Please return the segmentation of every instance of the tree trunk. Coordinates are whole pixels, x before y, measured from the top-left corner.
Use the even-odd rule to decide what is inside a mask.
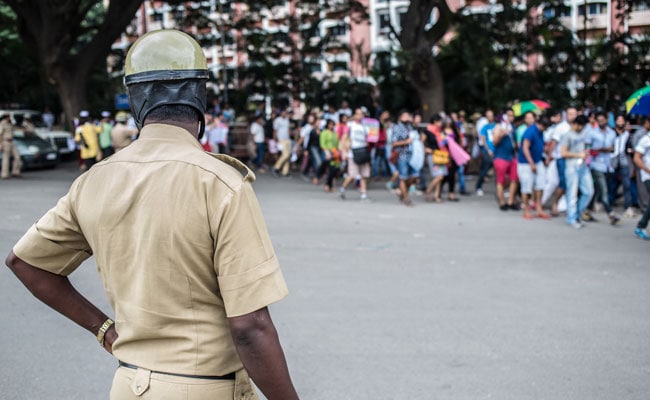
[[[442,72],[438,64],[429,51],[423,50],[416,56],[412,65],[409,69],[408,79],[417,91],[421,104],[423,121],[428,122],[431,116],[444,110],[444,88]]]
[[[80,68],[64,70],[57,68],[52,73],[55,83],[66,118],[64,126],[74,132],[74,117],[77,116],[82,109],[88,106],[87,95],[87,74],[76,70]]]

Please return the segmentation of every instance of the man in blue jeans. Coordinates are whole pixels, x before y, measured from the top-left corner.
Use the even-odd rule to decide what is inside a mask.
[[[617,115],[615,119],[615,131],[617,136],[615,142],[614,151],[611,156],[611,164],[613,169],[613,173],[609,183],[608,191],[609,197],[609,203],[613,206],[616,200],[619,186],[623,185],[625,216],[633,216],[634,212],[632,208],[632,197],[630,165],[628,158],[629,155],[633,155],[634,150],[632,146],[628,147],[628,142],[630,138],[630,134],[626,128],[627,122],[624,115]]]
[[[634,164],[639,168],[639,172],[641,176],[641,180],[648,191],[650,192],[650,133],[646,133],[639,141],[635,148],[634,159]],[[640,238],[646,240],[650,240],[650,236],[646,229],[650,220],[650,205],[648,205],[645,210],[644,214],[639,222],[635,231],[635,235]]]
[[[565,169],[567,209],[567,223],[578,230],[584,226],[580,220],[580,216],[587,207],[593,196],[593,181],[585,161],[588,156],[586,148],[587,134],[584,130],[585,125],[589,122],[585,116],[580,115],[574,119],[570,124],[570,130],[562,136],[560,144],[560,155],[565,162]]]
[[[608,119],[604,112],[598,112],[596,116],[597,127],[591,130],[587,139],[587,143],[591,149],[590,153],[592,157],[590,165],[592,177],[594,181],[595,193],[594,204],[597,200],[602,204],[609,217],[611,225],[616,225],[620,223],[620,219],[613,211],[609,201],[608,190],[608,179],[613,170],[611,166],[611,154],[614,150],[614,146],[616,138],[616,133],[607,125]],[[592,222],[596,221],[589,211],[586,211],[581,218],[586,221]]]
[[[487,124],[484,125],[478,133],[478,139],[481,156],[481,165],[476,185],[476,193],[479,197],[484,195],[482,188],[483,183],[488,172],[493,165],[494,148],[493,137],[493,131],[496,125],[494,119],[494,114],[492,110],[487,110],[485,116],[487,120]]]

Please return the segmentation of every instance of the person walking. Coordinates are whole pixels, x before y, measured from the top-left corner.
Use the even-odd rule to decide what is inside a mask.
[[[349,141],[350,151],[348,154],[348,168],[347,175],[340,188],[340,197],[346,200],[346,187],[354,180],[360,176],[360,200],[364,201],[368,201],[367,190],[367,180],[369,179],[371,170],[370,163],[370,151],[368,147],[367,138],[368,133],[367,128],[361,124],[364,114],[361,108],[357,108],[352,117],[349,127]]]
[[[630,140],[630,135],[627,129],[627,121],[624,115],[617,115],[615,118],[615,126],[614,130],[617,136],[614,145],[614,151],[611,155],[610,163],[613,171],[608,187],[609,203],[613,207],[616,202],[619,186],[623,186],[624,210],[625,217],[634,217],[634,211],[632,208],[631,172],[628,157],[628,148]],[[631,151],[632,155],[634,151],[632,147]]]
[[[515,117],[511,109],[504,114],[502,121],[497,124],[494,130],[494,144],[495,148],[494,155],[494,166],[496,178],[496,194],[500,210],[504,211],[511,210],[518,210],[519,206],[515,202],[516,194],[518,183],[517,166],[517,162],[515,158],[516,152],[513,121]],[[505,184],[508,183],[508,198],[506,203],[504,192]]]
[[[607,117],[605,113],[600,112],[596,114],[596,120],[597,126],[589,132],[588,143],[591,155],[590,169],[594,181],[595,193],[593,202],[599,201],[603,206],[609,218],[611,225],[616,225],[620,223],[620,219],[614,212],[609,201],[608,188],[608,181],[611,177],[613,169],[611,165],[611,153],[613,153],[616,139],[616,134],[607,124]],[[590,222],[597,222],[590,211],[586,211],[583,216],[584,220]]]
[[[113,128],[111,132],[111,139],[113,146],[114,152],[119,152],[132,143],[133,139],[137,133],[136,129],[129,128],[126,124],[128,118],[126,113],[121,112],[116,115],[116,124]]]
[[[113,128],[110,120],[111,114],[107,111],[103,111],[101,114],[102,118],[100,123],[99,144],[101,152],[101,157],[105,158],[113,154],[112,137],[111,133]]]
[[[322,176],[327,168],[327,176],[324,188],[325,192],[331,192],[333,185],[333,181],[338,177],[340,165],[339,144],[337,135],[334,131],[335,123],[331,118],[326,120],[325,128],[320,132],[319,139],[319,143],[323,156],[324,160],[319,171],[317,173],[318,176]]]
[[[542,203],[546,203],[547,199],[553,198],[551,213],[552,216],[559,216],[559,202],[562,196],[565,194],[566,188],[565,160],[561,157],[560,144],[564,135],[571,131],[571,126],[578,114],[576,108],[572,107],[568,107],[565,111],[565,119],[557,124],[553,130],[550,144],[547,150],[547,183],[542,198]]]
[[[478,196],[483,196],[484,192],[482,186],[489,171],[493,165],[494,146],[493,139],[493,132],[495,125],[494,114],[492,110],[487,110],[485,116],[485,121],[481,126],[477,121],[477,130],[480,125],[480,129],[478,132],[478,140],[481,157],[481,164],[478,178],[477,180],[475,189]]]
[[[581,216],[586,209],[590,202],[594,192],[593,181],[586,160],[589,156],[586,146],[588,133],[584,129],[588,122],[587,117],[582,115],[574,117],[570,125],[570,130],[562,135],[560,145],[560,155],[565,163],[564,167],[566,186],[567,215],[566,218],[567,223],[577,229],[582,229],[584,225],[581,220]]]
[[[635,178],[637,189],[637,201],[640,209],[643,210],[649,206],[650,206],[650,192],[646,190],[641,179],[641,175],[639,167],[633,162],[632,163],[635,168]],[[640,119],[641,126],[632,136],[630,143],[631,147],[635,149],[639,142],[650,130],[650,115],[647,116]]]
[[[546,173],[543,159],[544,147],[543,132],[550,124],[548,117],[544,116],[532,124],[525,132],[522,138],[522,144],[518,151],[517,168],[517,173],[520,184],[524,211],[523,216],[526,219],[533,219],[530,209],[530,200],[534,200],[536,211],[536,218],[549,219],[552,217],[543,211],[541,200],[542,194],[545,184]]]
[[[635,148],[634,159],[633,157],[634,163],[638,168],[640,173],[640,178],[647,191],[650,192],[650,133],[646,132],[644,136],[640,138],[638,143]],[[634,232],[637,237],[646,240],[650,240],[650,236],[646,230],[650,219],[650,204],[645,209],[645,210]]]
[[[279,176],[280,174],[284,177],[289,176],[289,171],[291,159],[291,140],[289,131],[290,129],[290,122],[287,116],[287,110],[283,109],[273,122],[273,137],[280,148],[281,154],[273,167],[272,171],[275,176]]]
[[[425,199],[429,202],[442,203],[440,195],[442,184],[448,172],[448,166],[450,159],[449,151],[446,146],[447,140],[445,132],[443,130],[443,123],[442,118],[438,113],[431,117],[429,125],[423,135],[423,140],[427,157],[427,161],[431,177],[431,181],[425,190]]]
[[[390,142],[392,151],[396,153],[395,165],[399,178],[399,187],[397,191],[398,197],[403,204],[409,207],[413,205],[409,195],[409,186],[417,180],[418,175],[409,162],[412,155],[412,149],[411,145],[412,139],[409,133],[413,130],[411,114],[406,110],[399,112],[398,121],[392,128],[391,133],[391,138]]]
[[[20,177],[21,162],[20,155],[13,141],[14,128],[11,123],[9,114],[4,114],[0,116],[0,150],[3,154],[1,173],[0,175],[1,179],[8,179],[10,176],[10,171],[12,177]],[[11,172],[10,169],[10,163],[11,165]]]
[[[132,45],[126,57],[125,80],[140,139],[77,178],[66,195],[19,240],[7,258],[7,265],[35,296],[97,337],[100,346],[119,360],[110,394],[110,400],[134,400],[146,398],[237,400],[258,398],[249,377],[269,400],[298,400],[275,328],[266,306],[287,296],[287,289],[252,186],[254,177],[244,164],[226,155],[214,155],[204,152],[198,140],[203,133],[206,104],[207,63],[199,44],[187,34],[170,29],[147,33]],[[93,255],[115,317],[111,318],[77,292],[67,277]]]
[[[265,171],[263,167],[264,163],[265,149],[265,142],[264,121],[264,117],[263,113],[258,113],[255,118],[250,127],[250,131],[251,135],[256,147],[256,157],[254,161],[254,165],[257,171],[263,174]]]
[[[80,157],[82,161],[82,170],[85,171],[89,170],[95,163],[101,159],[101,151],[99,145],[99,134],[102,129],[90,121],[90,115],[88,111],[82,110],[79,115],[80,124],[75,131],[75,141],[81,148],[80,153]]]

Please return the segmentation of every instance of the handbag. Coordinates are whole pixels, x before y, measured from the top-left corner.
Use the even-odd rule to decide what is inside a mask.
[[[360,165],[364,164],[369,163],[371,158],[370,156],[370,152],[368,148],[369,147],[364,147],[360,148],[352,149],[353,155],[353,159],[355,163],[355,164]]]
[[[399,159],[399,155],[400,155],[399,151],[395,149],[393,149],[389,157],[389,162],[394,165],[396,165]]]
[[[447,165],[449,162],[449,153],[438,149],[434,149],[433,152],[432,157],[432,161],[434,165]]]

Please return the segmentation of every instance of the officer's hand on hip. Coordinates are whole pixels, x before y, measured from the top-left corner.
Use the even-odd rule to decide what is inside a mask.
[[[113,354],[112,348],[115,341],[119,336],[117,332],[116,331],[114,323],[106,332],[104,341],[103,346],[105,350],[111,354]]]

